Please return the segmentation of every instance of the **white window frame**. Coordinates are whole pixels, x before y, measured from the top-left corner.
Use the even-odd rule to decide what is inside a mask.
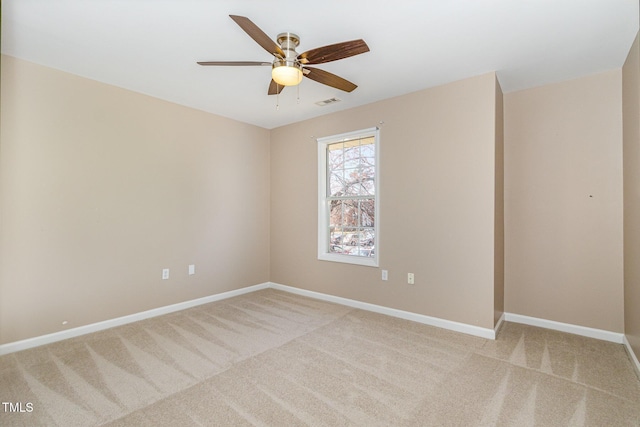
[[[379,267],[380,238],[380,131],[378,127],[365,129],[317,139],[318,153],[318,260],[355,264],[374,267]],[[329,232],[329,205],[327,197],[328,186],[327,181],[327,146],[334,143],[367,137],[374,136],[375,164],[375,198],[374,255],[370,257],[335,253],[329,252],[330,237]]]

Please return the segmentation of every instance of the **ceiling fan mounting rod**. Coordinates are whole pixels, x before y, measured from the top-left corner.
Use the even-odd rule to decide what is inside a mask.
[[[277,38],[277,42],[283,50],[290,50],[295,51],[295,48],[299,45],[300,39],[298,35],[288,32],[278,34]]]
[[[276,57],[272,64],[272,68],[285,67],[292,67],[299,70],[300,73],[302,72],[302,67],[298,59],[298,55],[295,49],[299,44],[300,38],[295,34],[286,32],[278,34],[277,41],[285,55],[284,58]],[[302,78],[302,74],[298,74],[298,78]]]
[[[282,65],[295,66],[298,62],[297,57],[298,55],[295,49],[299,45],[300,39],[298,35],[291,33],[287,32],[278,34],[277,38],[277,42],[280,46],[285,55],[283,61],[275,60]]]

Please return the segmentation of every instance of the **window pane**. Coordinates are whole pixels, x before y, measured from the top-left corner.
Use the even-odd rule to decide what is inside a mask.
[[[338,227],[330,228],[330,241],[329,252],[336,253],[342,253],[344,252],[342,244],[343,238],[343,234],[342,229]]]
[[[331,196],[343,196],[347,195],[360,196],[373,195],[375,192],[375,167],[361,167],[344,170],[344,178],[340,183],[342,191],[333,191],[334,188],[338,188],[338,181],[342,178],[337,174],[332,174],[330,178],[331,191]]]
[[[360,162],[360,152],[359,147],[353,147],[345,148],[344,153],[344,159],[343,168],[352,168],[357,167]]]
[[[342,169],[337,171],[333,171],[330,173],[329,184],[329,195],[333,197],[338,196],[342,196],[346,194],[345,190],[345,186],[343,174]]]
[[[374,247],[375,243],[375,234],[373,229],[364,229],[360,231],[360,246],[366,248],[370,249]]]
[[[375,227],[375,203],[374,199],[364,199],[360,201],[360,220],[358,225],[365,227]]]
[[[350,169],[345,169],[344,174],[345,179],[344,182],[345,190],[344,195],[358,195],[359,189],[359,179],[360,173],[358,168],[354,168]]]
[[[327,147],[328,153],[328,163],[330,167],[335,166],[341,166],[344,161],[344,156],[343,158],[344,153],[342,149],[341,144],[332,144]]]
[[[342,240],[350,244],[343,246],[344,253],[351,255],[365,257],[373,257],[375,254],[375,250],[374,233],[373,229],[358,229],[353,235],[349,234],[348,237]]]
[[[340,227],[343,223],[343,205],[342,201],[338,200],[331,200],[329,203],[329,227]]]
[[[360,153],[362,161],[366,161],[367,163],[371,162],[371,163],[375,162],[375,149],[373,144],[365,144],[367,145],[362,145],[360,149]]]
[[[332,253],[337,253],[341,254],[345,253],[344,249],[342,245],[334,244],[333,243],[330,247],[329,252]]]
[[[346,227],[342,229],[344,230],[342,241],[344,252],[346,253],[350,253],[357,249],[359,240],[358,229],[356,228],[350,228]]]
[[[342,200],[343,208],[343,220],[342,225],[348,226],[357,227],[359,218],[359,205],[358,200],[349,199],[349,200]]]
[[[371,166],[361,166],[360,170],[359,183],[359,195],[375,195],[375,167]]]

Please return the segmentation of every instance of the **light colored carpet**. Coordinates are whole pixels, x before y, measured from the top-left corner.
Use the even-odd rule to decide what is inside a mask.
[[[640,426],[640,382],[622,345],[506,322],[496,342],[269,289],[112,329],[0,357],[0,399],[4,402],[32,402],[33,412],[8,413],[0,405],[0,425],[5,426],[189,426],[193,425],[344,426]]]

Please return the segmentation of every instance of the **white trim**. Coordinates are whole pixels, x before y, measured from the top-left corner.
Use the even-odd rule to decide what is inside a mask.
[[[359,138],[364,134],[372,134],[379,131],[379,127],[375,126],[374,127],[333,135],[322,137],[317,138],[317,143],[327,144],[335,142],[346,141]]]
[[[574,334],[621,344],[623,343],[624,334],[598,329],[548,320],[510,313],[505,313],[505,320],[511,322],[525,324]]]
[[[411,321],[450,330],[493,340],[495,339],[495,330],[438,318],[401,310],[345,298],[292,287],[271,282],[269,287],[279,290],[295,294],[351,307],[382,314]]]
[[[623,343],[628,353],[630,358],[635,366],[636,372],[636,373],[640,379],[640,362],[634,352],[626,336],[624,334],[623,336]]]
[[[333,253],[322,253],[318,252],[318,261],[325,261],[352,264],[373,267],[377,267],[379,266],[376,260],[372,257],[366,257],[353,255]]]
[[[256,285],[247,287],[201,298],[170,305],[104,321],[86,325],[66,330],[10,343],[0,345],[0,356],[11,353],[83,335],[142,320],[174,312],[217,301],[268,288],[271,286],[268,282]]]

